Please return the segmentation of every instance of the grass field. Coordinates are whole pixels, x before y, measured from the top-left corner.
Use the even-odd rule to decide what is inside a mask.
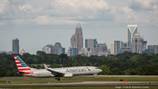
[[[56,80],[53,78],[38,78],[22,77],[0,77],[0,84],[27,84],[42,83],[57,83],[72,82],[76,82],[91,81],[123,81],[121,80],[130,81],[158,81],[158,76],[152,77],[145,77],[147,76],[141,77],[133,77],[135,76],[131,77],[133,76],[127,77],[99,77],[95,76],[97,77],[79,77],[65,78],[61,78],[61,81]],[[116,88],[105,87],[107,88],[103,87],[52,87],[54,88],[50,87],[46,87],[45,89],[114,89]],[[27,88],[27,85],[24,89],[44,89],[39,87]],[[149,88],[152,89],[158,89],[158,88]],[[140,88],[138,89],[142,89],[144,88]],[[125,89],[127,88],[122,88]],[[132,89],[134,89],[133,87]]]
[[[119,88],[115,88],[107,87],[52,87],[54,88],[50,87],[41,88],[37,87],[39,88],[11,88],[14,89],[119,89]],[[121,88],[122,89],[158,89],[158,88]],[[4,89],[12,89],[10,88],[1,88]]]
[[[61,78],[61,80],[59,81],[53,78],[39,78],[23,77],[1,77],[0,80],[0,84],[8,83],[17,84],[23,84],[38,83],[55,83],[70,82],[75,82],[90,81],[118,81],[122,80],[131,81],[158,81],[158,76],[156,77],[147,77],[143,76],[145,77],[79,77],[65,78]]]

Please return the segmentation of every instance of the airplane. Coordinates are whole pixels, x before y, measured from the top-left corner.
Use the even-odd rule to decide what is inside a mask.
[[[102,71],[102,70],[96,67],[92,66],[79,66],[69,67],[53,68],[49,68],[45,63],[44,65],[45,69],[38,69],[29,67],[22,59],[20,56],[21,55],[14,55],[13,57],[15,60],[16,65],[19,73],[24,76],[35,77],[55,77],[55,79],[60,80],[60,77],[70,77],[82,75],[96,75]]]

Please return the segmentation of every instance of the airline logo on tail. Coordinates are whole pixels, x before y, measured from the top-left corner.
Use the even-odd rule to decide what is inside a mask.
[[[28,66],[27,65],[20,57],[21,56],[14,56],[15,62],[18,69],[18,72],[24,74],[25,75],[33,73],[32,72],[30,67]]]

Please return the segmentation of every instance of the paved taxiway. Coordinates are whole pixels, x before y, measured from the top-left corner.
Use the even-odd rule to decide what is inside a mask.
[[[66,83],[43,83],[35,84],[37,83],[33,84],[0,84],[0,88],[10,88],[17,87],[15,88],[26,87],[130,87],[128,86],[132,87],[130,86],[137,87],[158,87],[158,82],[140,81],[139,82],[137,81],[127,82],[129,81],[84,81],[86,82],[82,82]]]

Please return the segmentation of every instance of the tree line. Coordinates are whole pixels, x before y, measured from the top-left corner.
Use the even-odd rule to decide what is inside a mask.
[[[157,75],[158,73],[158,69],[157,71],[158,65],[158,54],[141,54],[125,53],[117,55],[101,56],[90,56],[90,57],[78,55],[79,56],[70,57],[65,54],[57,55],[51,54],[47,54],[41,51],[38,51],[35,55],[27,53],[26,53],[21,56],[26,63],[31,67],[38,68],[43,68],[43,64],[48,64],[50,67],[55,68],[60,67],[79,66],[95,66],[101,68],[103,71],[99,74],[112,75]],[[1,53],[0,56],[0,76],[16,76],[18,75],[16,66],[11,54]]]

